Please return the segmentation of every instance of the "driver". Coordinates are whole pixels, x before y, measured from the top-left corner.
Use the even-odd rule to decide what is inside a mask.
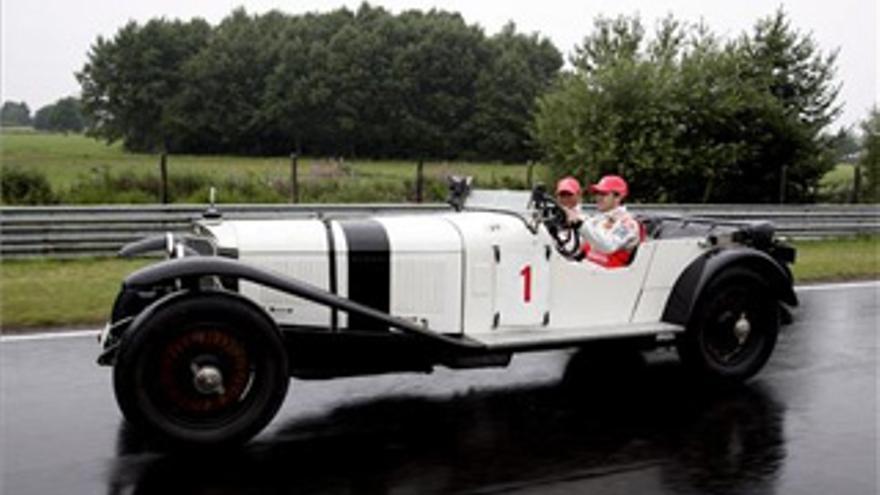
[[[569,224],[577,229],[583,241],[583,251],[585,259],[607,268],[627,266],[633,253],[641,240],[641,230],[639,224],[622,204],[628,193],[628,185],[624,179],[616,175],[606,175],[601,178],[599,182],[590,186],[589,191],[595,196],[598,214],[586,217],[576,210],[570,210],[566,207]]]

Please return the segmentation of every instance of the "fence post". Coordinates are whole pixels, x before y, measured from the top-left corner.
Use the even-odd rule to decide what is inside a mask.
[[[291,190],[290,203],[299,203],[298,176],[298,153],[290,153],[291,163]]]
[[[851,192],[850,203],[859,203],[860,199],[861,179],[861,173],[860,160],[854,164],[853,188]]]
[[[423,160],[419,159],[417,166],[416,189],[416,203],[423,203],[423,184],[424,180],[423,169]]]
[[[787,182],[787,168],[784,163],[781,167],[780,172],[779,195],[779,204],[785,204],[785,198]]]
[[[163,151],[160,157],[160,173],[161,177],[160,184],[160,200],[162,204],[168,204],[168,188],[167,165],[167,152]]]

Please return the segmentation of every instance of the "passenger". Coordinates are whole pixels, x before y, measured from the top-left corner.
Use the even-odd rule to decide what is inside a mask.
[[[556,189],[556,198],[561,207],[566,208],[566,213],[580,212],[581,208],[581,187],[579,181],[573,177],[569,176],[558,181]]]
[[[606,175],[597,183],[590,186],[589,191],[595,196],[598,213],[587,218],[578,211],[568,211],[569,224],[579,231],[582,241],[582,250],[586,259],[606,268],[614,268],[628,265],[635,249],[641,241],[643,235],[639,224],[622,204],[628,193],[628,185],[624,179],[616,175]]]

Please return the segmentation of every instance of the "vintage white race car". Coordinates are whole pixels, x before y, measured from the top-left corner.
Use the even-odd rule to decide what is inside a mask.
[[[777,240],[770,224],[721,223],[693,218],[639,217],[648,235],[625,268],[608,269],[577,259],[577,236],[566,226],[560,206],[539,187],[533,192],[526,212],[466,205],[467,187],[456,181],[449,212],[342,219],[226,220],[214,211],[195,224],[195,235],[149,238],[122,249],[123,256],[164,248],[172,258],[141,269],[125,279],[102,337],[99,363],[114,366],[114,388],[119,406],[129,422],[155,436],[177,443],[209,445],[247,441],[270,421],[285,398],[290,377],[320,378],[408,371],[430,372],[437,364],[453,368],[505,366],[516,352],[580,346],[612,339],[646,347],[675,345],[684,363],[710,379],[738,382],[757,373],[773,351],[780,325],[797,302],[788,265],[794,261],[794,250]]]

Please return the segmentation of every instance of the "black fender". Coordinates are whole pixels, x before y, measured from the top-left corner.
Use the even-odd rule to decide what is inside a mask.
[[[135,332],[158,311],[187,298],[208,293],[213,297],[232,299],[239,301],[251,307],[266,320],[271,327],[281,336],[280,330],[272,317],[261,307],[249,299],[237,293],[221,289],[196,290],[182,289],[164,295],[151,303],[135,315],[126,317],[112,325],[109,331],[107,340],[103,344],[104,348],[98,359],[98,364],[109,365],[113,363],[120,343],[127,333]]]
[[[692,262],[679,276],[668,299],[661,319],[665,322],[683,325],[687,325],[699,299],[711,280],[727,268],[737,266],[749,268],[764,276],[778,300],[791,306],[798,306],[798,300],[793,288],[793,283],[790,270],[762,251],[747,247],[736,247],[734,248],[720,248],[709,251]]]
[[[331,293],[307,283],[277,274],[235,260],[219,257],[208,256],[204,257],[187,257],[164,261],[141,269],[129,275],[123,283],[123,289],[143,290],[167,284],[175,280],[194,281],[206,276],[227,277],[246,280],[323,305],[378,321],[409,334],[424,338],[460,349],[482,350],[486,347],[482,344],[466,338],[456,338],[440,334],[411,321],[396,317]],[[198,283],[183,283],[188,287],[198,287]]]

